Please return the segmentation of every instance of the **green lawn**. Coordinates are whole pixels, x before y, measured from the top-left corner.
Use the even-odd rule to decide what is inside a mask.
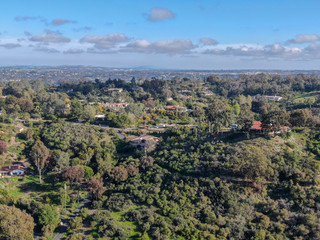
[[[110,212],[110,216],[116,223],[119,226],[126,231],[129,235],[128,239],[134,240],[135,239],[139,239],[141,238],[137,236],[139,236],[142,234],[140,230],[138,225],[135,222],[127,221],[124,220],[124,215],[128,212],[139,208],[139,206],[135,205],[134,205],[122,211],[118,212]],[[97,230],[96,228],[91,229],[93,230],[92,234],[93,236],[98,237]],[[106,238],[103,238],[100,240],[104,240]]]
[[[306,93],[302,94],[301,95],[296,97],[293,101],[296,103],[301,103],[312,102],[316,100],[317,95],[319,95],[320,93],[319,91],[315,91],[315,92]]]
[[[0,179],[0,188],[6,190],[11,198],[13,198],[13,200],[17,200],[24,197],[31,197],[29,198],[37,197],[37,198],[43,194],[43,193],[47,193],[51,191],[54,191],[58,189],[63,185],[59,184],[58,184],[54,187],[49,184],[45,183],[40,184],[39,179],[37,175],[35,176],[29,175],[24,177],[20,176],[15,176],[7,178]]]
[[[111,212],[111,217],[115,219],[120,226],[125,229],[129,232],[129,239],[136,239],[133,237],[138,235],[136,234],[140,234],[139,227],[135,222],[125,221],[124,221],[123,217],[127,212],[138,209],[139,207],[136,205],[134,205],[122,211],[118,212]]]
[[[24,195],[24,194],[18,186],[20,185],[23,178],[24,177],[9,177],[11,178],[6,178],[0,179],[0,188],[6,190],[11,198],[16,199],[18,199]]]

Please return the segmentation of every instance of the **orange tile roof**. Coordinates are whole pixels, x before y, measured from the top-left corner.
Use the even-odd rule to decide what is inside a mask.
[[[253,130],[262,130],[261,124],[262,125],[261,121],[254,121],[253,124],[250,129]]]
[[[10,172],[16,170],[20,170],[25,171],[24,166],[18,165],[13,165],[13,167],[12,165],[10,169],[10,166],[5,166],[1,168],[1,171],[4,172]]]

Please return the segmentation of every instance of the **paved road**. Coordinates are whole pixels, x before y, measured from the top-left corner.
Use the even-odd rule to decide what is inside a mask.
[[[81,209],[87,206],[90,202],[89,197],[89,193],[84,200],[81,203],[78,207],[73,213],[69,219],[62,219],[63,225],[59,227],[59,233],[52,239],[55,240],[60,240],[67,231],[69,221],[71,220],[79,214]]]

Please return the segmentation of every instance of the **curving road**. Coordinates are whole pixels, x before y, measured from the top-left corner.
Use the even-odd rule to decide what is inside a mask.
[[[60,240],[64,235],[67,231],[69,221],[76,217],[80,212],[80,210],[88,205],[89,205],[90,202],[89,197],[89,193],[84,200],[81,203],[78,207],[73,213],[69,219],[62,219],[63,225],[62,224],[59,228],[59,233],[52,239],[55,240]]]

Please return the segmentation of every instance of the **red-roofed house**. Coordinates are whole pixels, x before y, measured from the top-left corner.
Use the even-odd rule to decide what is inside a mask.
[[[20,176],[25,174],[25,167],[21,165],[14,165],[12,166],[6,166],[1,168],[0,171],[0,177],[16,175],[19,175]]]
[[[254,121],[252,127],[251,126],[250,131],[253,131],[262,132],[263,128],[262,130],[262,125],[261,121]],[[290,127],[286,126],[281,126],[279,131],[275,131],[273,127],[272,129],[272,125],[271,127],[271,131],[273,129],[274,133],[278,133],[276,134],[283,132],[287,132],[291,130]]]
[[[262,131],[262,126],[260,125],[262,125],[261,121],[254,121],[253,124],[250,129],[252,131]]]

